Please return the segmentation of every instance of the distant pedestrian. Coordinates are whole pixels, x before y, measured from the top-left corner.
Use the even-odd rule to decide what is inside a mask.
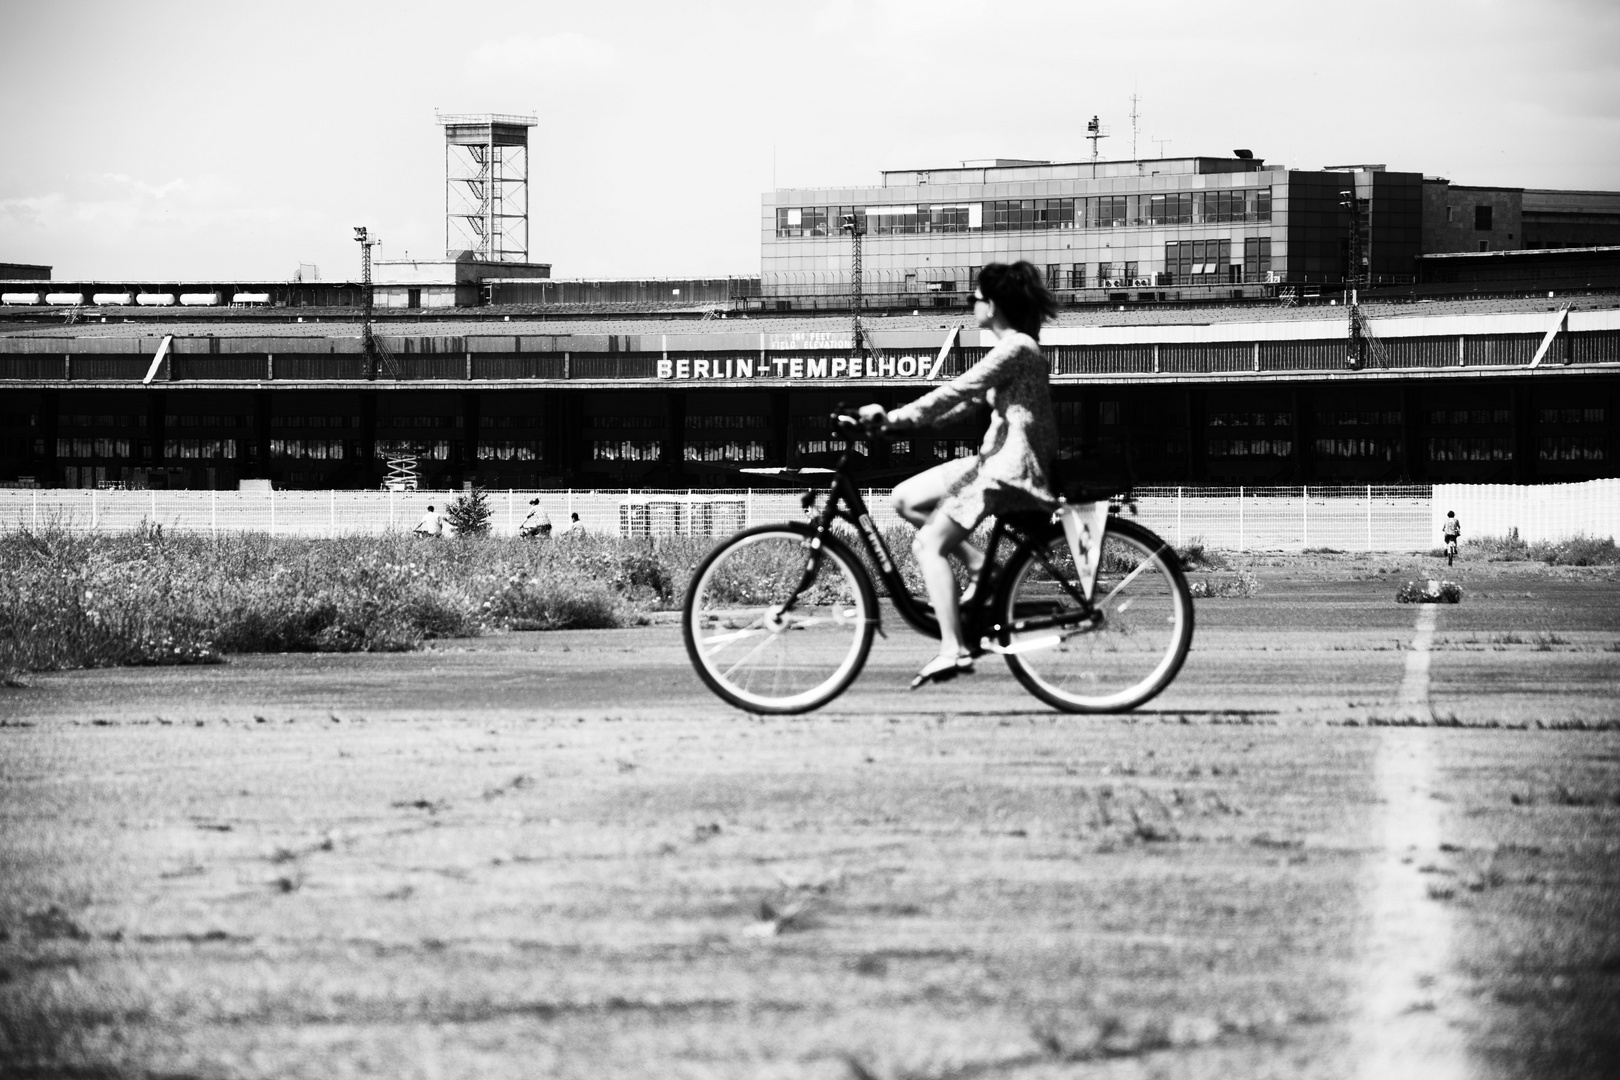
[[[583,527],[581,523],[577,512],[570,513],[570,521],[561,529],[561,534],[572,534],[577,535],[583,533]]]
[[[412,531],[417,535],[435,537],[442,537],[446,531],[446,525],[443,515],[437,511],[433,505],[429,505],[424,515]]]
[[[1461,528],[1454,511],[1448,511],[1446,519],[1442,527],[1442,538],[1448,564],[1452,565],[1457,554]]]
[[[519,536],[527,538],[540,537],[551,537],[553,526],[548,514],[540,505],[540,501],[537,497],[530,500],[531,509],[519,528]]]

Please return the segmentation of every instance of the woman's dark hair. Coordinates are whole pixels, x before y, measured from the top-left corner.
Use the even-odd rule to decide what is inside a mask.
[[[1029,262],[1021,260],[1012,264],[992,263],[985,265],[979,273],[977,281],[978,289],[986,299],[992,301],[1014,329],[1038,340],[1041,324],[1057,316],[1058,308],[1056,300],[1044,285],[1039,270]]]

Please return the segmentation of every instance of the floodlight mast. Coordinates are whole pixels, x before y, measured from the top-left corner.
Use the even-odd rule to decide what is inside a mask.
[[[353,239],[362,247],[362,284],[363,298],[362,351],[368,380],[375,380],[379,369],[378,359],[382,359],[398,378],[398,372],[392,356],[373,335],[372,325],[374,306],[374,290],[372,280],[372,248],[380,244],[380,239],[372,238],[367,226],[355,226]]]
[[[865,356],[865,342],[861,319],[862,306],[863,270],[862,240],[865,230],[864,216],[853,213],[841,215],[840,230],[849,232],[851,239],[851,305],[853,338],[851,358],[861,358]]]

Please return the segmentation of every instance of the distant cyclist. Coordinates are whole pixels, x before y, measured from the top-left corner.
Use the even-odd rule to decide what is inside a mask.
[[[1457,554],[1461,528],[1454,511],[1448,511],[1447,516],[1442,528],[1442,538],[1446,554],[1448,565],[1452,565]]]

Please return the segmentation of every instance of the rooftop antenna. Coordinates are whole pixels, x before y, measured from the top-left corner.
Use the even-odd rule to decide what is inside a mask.
[[[1155,138],[1149,140],[1158,144],[1159,150],[1159,158],[1164,159],[1164,146],[1172,142],[1174,140],[1166,139],[1159,139]]]
[[[1130,117],[1132,129],[1132,160],[1138,160],[1137,144],[1138,140],[1139,102],[1139,96],[1133,92],[1131,96],[1131,108]]]
[[[1098,115],[1094,115],[1088,123],[1086,139],[1090,141],[1092,145],[1091,155],[1092,177],[1096,177],[1096,166],[1098,158],[1098,144],[1100,139],[1108,137],[1110,133],[1100,124]]]

